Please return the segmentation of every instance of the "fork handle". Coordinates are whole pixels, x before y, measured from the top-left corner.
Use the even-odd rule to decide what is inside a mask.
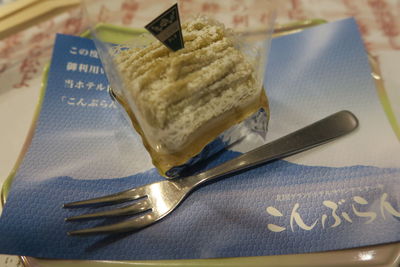
[[[277,159],[285,157],[304,151],[335,139],[349,133],[358,127],[358,119],[350,112],[345,110],[336,113],[274,141],[237,157],[218,166],[196,175],[180,179],[186,184],[192,188],[202,183],[219,177],[228,174],[252,167]]]

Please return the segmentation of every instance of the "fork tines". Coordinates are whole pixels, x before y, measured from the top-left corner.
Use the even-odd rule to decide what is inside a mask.
[[[62,206],[65,208],[76,208],[85,206],[102,205],[102,206],[107,205],[127,202],[128,201],[136,200],[134,203],[115,209],[91,213],[68,217],[64,221],[74,221],[88,219],[94,219],[112,217],[133,215],[141,213],[152,209],[147,196],[142,192],[141,188],[137,188],[133,189],[111,195],[96,198],[92,199],[67,203]],[[142,228],[147,225],[152,215],[150,214],[146,214],[124,222],[105,226],[100,226],[92,228],[79,230],[68,232],[69,235],[99,234],[104,233],[113,233],[118,232],[118,229],[124,229],[124,231],[131,231]]]

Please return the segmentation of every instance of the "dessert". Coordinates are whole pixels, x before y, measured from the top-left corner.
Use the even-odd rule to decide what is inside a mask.
[[[183,164],[196,155],[209,143],[230,127],[244,120],[262,108],[268,113],[267,97],[256,79],[252,64],[235,45],[234,36],[222,25],[205,17],[200,17],[182,24],[182,31],[185,44],[184,48],[175,52],[172,51],[156,40],[145,48],[135,48],[121,49],[115,56],[115,62],[122,79],[124,94],[116,96],[127,110],[137,131],[141,134],[143,141],[151,156],[154,164],[164,176],[169,169]]]

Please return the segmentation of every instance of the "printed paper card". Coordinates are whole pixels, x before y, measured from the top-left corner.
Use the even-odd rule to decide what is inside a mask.
[[[333,250],[400,241],[400,145],[386,117],[377,95],[368,60],[357,26],[352,18],[309,29],[273,40],[264,84],[270,101],[271,115],[268,136],[269,141],[298,129],[340,110],[350,110],[359,118],[360,128],[344,138],[303,153],[234,175],[200,188],[191,194],[178,209],[161,221],[137,233],[113,236],[67,237],[67,231],[107,223],[111,220],[100,220],[75,223],[63,221],[65,217],[89,211],[90,209],[67,210],[62,208],[63,203],[109,194],[162,179],[157,173],[140,141],[107,92],[108,83],[92,40],[59,34],[56,41],[43,103],[33,139],[14,180],[0,223],[0,253],[51,258],[118,260],[181,259],[273,255]],[[250,148],[239,145],[224,153],[208,164],[216,165]]]

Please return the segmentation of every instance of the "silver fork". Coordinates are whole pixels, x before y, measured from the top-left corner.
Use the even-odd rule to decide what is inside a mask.
[[[281,158],[301,152],[327,142],[344,135],[356,129],[358,125],[358,120],[350,111],[341,111],[283,137],[237,157],[218,166],[196,175],[170,180],[164,180],[107,196],[64,204],[64,208],[69,208],[92,205],[121,203],[136,200],[133,204],[111,210],[75,216],[66,218],[66,221],[70,221],[86,219],[93,219],[126,215],[138,215],[133,218],[119,223],[68,232],[69,235],[79,235],[100,234],[119,233],[139,230],[158,221],[173,211],[194,188],[207,181],[270,161]]]

